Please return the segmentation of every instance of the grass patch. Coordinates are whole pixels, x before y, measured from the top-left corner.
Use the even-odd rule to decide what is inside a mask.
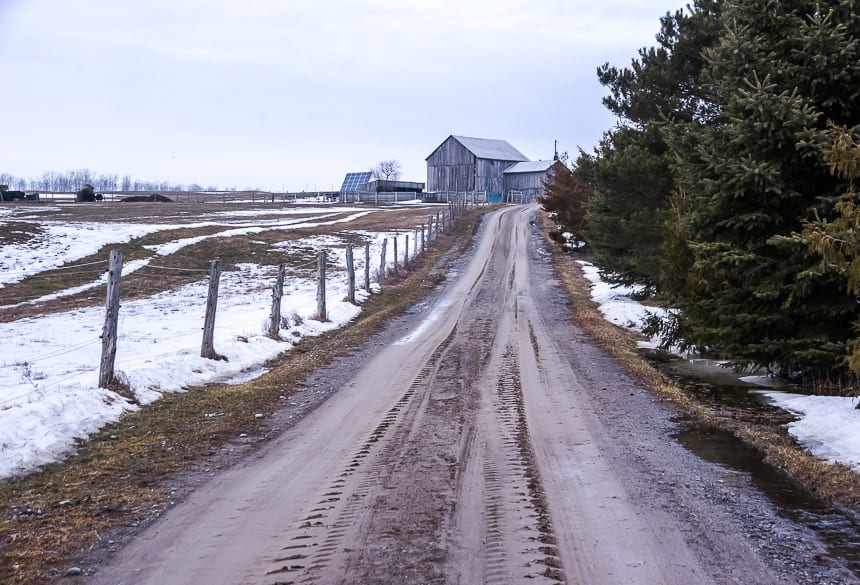
[[[642,337],[605,320],[590,295],[591,284],[584,276],[576,260],[584,258],[563,252],[553,241],[547,229],[552,223],[542,211],[538,217],[544,236],[552,253],[554,267],[567,292],[575,321],[602,347],[648,388],[676,405],[703,426],[727,431],[759,451],[766,462],[783,470],[798,484],[824,501],[856,511],[860,510],[860,475],[843,465],[828,463],[812,455],[799,446],[788,433],[784,426],[740,420],[721,409],[703,403],[672,381],[639,355],[636,349],[636,341]]]
[[[440,267],[464,252],[486,208],[469,212],[450,234],[442,234],[417,261],[364,303],[361,315],[350,326],[305,340],[267,365],[273,369],[259,378],[240,385],[209,385],[171,394],[110,424],[78,447],[77,452],[66,461],[0,485],[0,583],[24,585],[47,582],[56,572],[64,573],[72,559],[85,558],[87,552],[113,535],[136,530],[152,521],[175,501],[181,473],[227,465],[274,434],[266,419],[256,419],[255,414],[275,411],[281,403],[311,371],[356,348],[382,329],[386,322],[429,295],[444,278],[445,270]],[[225,456],[225,447],[230,447],[233,455]]]

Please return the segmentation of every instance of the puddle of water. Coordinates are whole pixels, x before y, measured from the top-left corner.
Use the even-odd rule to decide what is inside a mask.
[[[844,559],[852,572],[860,578],[860,521],[824,504],[792,481],[784,472],[764,462],[760,454],[727,432],[699,427],[681,419],[679,421],[688,425],[674,436],[682,445],[701,458],[748,474],[753,485],[768,497],[782,516],[808,527],[816,533],[833,557]]]
[[[784,472],[764,462],[760,453],[727,432],[698,426],[689,419],[678,419],[684,428],[674,436],[683,446],[701,458],[747,474],[752,484],[770,500],[779,514],[814,531],[833,557],[843,559],[854,574],[860,578],[860,519],[848,515],[821,502],[788,477]],[[712,360],[690,360],[672,358],[652,360],[659,369],[703,402],[719,408],[734,418],[764,425],[779,425],[794,421],[794,415],[767,403],[764,397],[753,391],[761,387],[739,381],[740,375]]]
[[[751,391],[762,387],[739,381],[739,374],[730,369],[720,366],[723,362],[707,359],[686,359],[675,357],[669,359],[661,358],[652,352],[642,351],[643,356],[674,381],[682,386],[702,402],[732,412],[733,417],[750,422],[768,424],[785,424],[793,421],[796,417],[787,412],[770,404],[763,395]],[[791,391],[788,386],[775,383],[773,387]]]

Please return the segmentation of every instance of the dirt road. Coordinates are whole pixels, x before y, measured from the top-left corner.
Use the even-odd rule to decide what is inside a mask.
[[[330,398],[250,461],[214,478],[122,550],[88,582],[105,585],[254,584],[477,584],[482,583],[661,584],[849,582],[844,571],[821,555],[820,546],[771,511],[765,501],[732,472],[698,460],[672,440],[671,412],[628,378],[571,323],[531,222],[535,208],[508,208],[489,216],[469,261],[440,297],[400,337],[373,354]]]

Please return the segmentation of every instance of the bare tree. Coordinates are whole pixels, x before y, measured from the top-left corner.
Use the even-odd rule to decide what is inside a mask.
[[[401,173],[400,174],[401,164],[392,158],[391,160],[384,160],[379,162],[371,171],[374,178],[378,180],[396,180],[400,177]]]

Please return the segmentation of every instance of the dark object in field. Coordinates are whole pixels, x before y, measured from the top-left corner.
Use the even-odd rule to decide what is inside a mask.
[[[24,191],[14,190],[9,190],[8,185],[4,184],[0,184],[0,202],[7,202],[28,200],[29,201],[38,201],[39,197],[38,193],[27,195]]]
[[[78,192],[77,190],[75,201],[78,202],[96,202],[96,197],[93,186],[89,184],[85,184]]]
[[[15,201],[31,200],[25,193],[24,191],[18,191],[6,190],[4,191],[0,191],[0,201],[8,202]],[[35,200],[38,200],[38,195],[37,195]]]
[[[133,196],[124,198],[119,201],[123,202],[173,202],[173,200],[167,197],[160,194],[154,194],[150,195]]]

